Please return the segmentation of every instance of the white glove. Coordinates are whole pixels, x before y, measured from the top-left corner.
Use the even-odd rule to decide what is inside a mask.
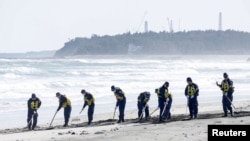
[[[192,95],[191,98],[192,99],[195,97]]]
[[[167,104],[169,102],[169,98],[167,98],[166,101]]]
[[[224,94],[226,97],[228,93],[224,93]]]

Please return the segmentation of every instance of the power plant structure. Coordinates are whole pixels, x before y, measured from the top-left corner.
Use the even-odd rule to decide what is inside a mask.
[[[149,22],[145,21],[144,26],[144,32],[147,33],[148,31],[148,23]]]
[[[218,30],[221,31],[222,29],[222,13],[220,11],[219,16],[219,23]]]
[[[173,24],[172,19],[171,21],[168,17],[167,19],[169,28],[169,32],[172,33],[174,32],[173,28]]]

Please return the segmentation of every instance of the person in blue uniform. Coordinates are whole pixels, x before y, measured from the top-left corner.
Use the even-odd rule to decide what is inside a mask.
[[[199,88],[197,84],[192,81],[191,77],[187,77],[186,81],[187,81],[188,84],[187,85],[185,89],[185,93],[184,91],[186,98],[187,96],[187,102],[189,103],[187,103],[189,110],[189,119],[197,118],[198,112],[198,101],[197,97],[199,96]]]
[[[217,81],[216,84],[222,91],[222,102],[224,114],[223,117],[227,117],[228,115],[228,110],[230,113],[232,117],[233,115],[233,111],[231,106],[233,99],[233,95],[234,89],[233,82],[229,77],[227,73],[223,73],[224,81],[223,79],[220,85]]]
[[[71,106],[71,102],[69,98],[68,98],[64,95],[62,95],[59,91],[58,93],[57,91],[56,96],[59,100],[59,105],[57,109],[57,113],[61,108],[64,108],[64,123],[63,127],[67,127],[68,125],[71,113],[71,108],[72,110]]]
[[[83,89],[81,91],[82,95],[83,93],[84,98],[84,102],[81,112],[83,111],[86,106],[88,106],[88,125],[90,125],[93,119],[94,110],[95,104],[94,98],[92,94]]]
[[[150,94],[151,96],[150,92],[144,91],[146,92],[141,92],[138,97],[137,99],[138,99],[137,105],[138,109],[138,116],[139,120],[142,120],[143,116],[143,112],[145,111],[145,118],[148,119],[149,119],[149,107],[148,102],[150,98]]]
[[[29,130],[34,130],[37,124],[38,113],[37,111],[40,107],[42,103],[40,99],[33,93],[32,92],[31,99],[30,97],[27,103],[28,109],[28,119],[27,117],[28,126]],[[33,119],[33,123],[32,121]]]
[[[158,107],[160,108],[159,121],[160,122],[162,122],[166,120],[166,119],[170,119],[171,117],[171,113],[170,111],[172,103],[172,95],[169,91],[168,89],[169,85],[169,83],[167,80],[161,87],[155,90],[156,94],[157,92],[158,100]]]
[[[118,119],[117,123],[124,122],[124,115],[125,117],[124,113],[125,111],[126,99],[125,94],[119,87],[115,87],[113,84],[111,87],[111,91],[115,93],[114,94],[116,98],[117,101],[115,106],[115,110],[116,110],[118,106],[119,110],[119,121]]]

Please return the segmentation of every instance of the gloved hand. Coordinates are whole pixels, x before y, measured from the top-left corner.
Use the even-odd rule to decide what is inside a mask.
[[[168,103],[169,102],[169,98],[166,98],[166,102]]]
[[[228,93],[224,93],[224,94],[226,97]]]
[[[189,98],[193,99],[194,97],[194,95],[193,95]]]
[[[37,112],[35,111],[33,111],[33,114],[37,114]]]
[[[219,86],[219,84],[216,80],[216,85]]]
[[[158,89],[155,89],[155,93],[158,93]]]

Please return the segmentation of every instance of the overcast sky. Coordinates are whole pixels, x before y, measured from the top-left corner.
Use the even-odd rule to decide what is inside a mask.
[[[207,30],[217,30],[219,26],[219,13],[222,12],[222,29],[225,30],[229,29],[250,32],[250,0],[0,0],[0,53],[11,53],[32,51],[53,50],[57,50],[63,47],[64,43],[76,37],[90,37],[94,34],[99,35],[111,35],[122,34],[129,31],[132,33],[144,31],[144,22],[148,21],[148,30],[157,32],[162,31],[169,31],[168,19],[172,20],[173,27],[174,31]]]

